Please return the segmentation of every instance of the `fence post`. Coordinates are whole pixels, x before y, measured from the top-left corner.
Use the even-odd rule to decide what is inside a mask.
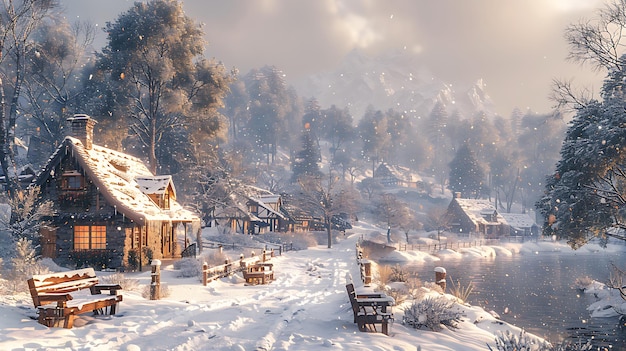
[[[150,300],[160,300],[160,269],[161,261],[157,259],[153,259],[151,263],[152,268],[151,273]]]
[[[203,285],[205,286],[207,285],[208,277],[208,263],[204,262],[202,268],[202,277]]]
[[[446,287],[446,269],[442,267],[435,267],[434,272],[435,270],[435,283],[441,287],[444,293],[445,293]]]

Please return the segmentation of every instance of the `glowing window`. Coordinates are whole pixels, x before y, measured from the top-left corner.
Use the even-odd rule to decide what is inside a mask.
[[[74,228],[74,250],[93,250],[106,249],[106,226],[87,226],[76,225]]]

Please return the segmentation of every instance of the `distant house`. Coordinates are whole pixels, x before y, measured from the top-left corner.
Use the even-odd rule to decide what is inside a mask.
[[[405,167],[390,165],[386,163],[381,163],[375,171],[373,175],[373,178],[378,180],[383,186],[395,186],[411,188],[420,188],[422,185],[422,180],[420,176],[409,169]]]
[[[18,180],[22,187],[27,187],[33,180],[36,174],[34,168],[29,164],[22,166],[17,169],[17,174]],[[3,190],[6,190],[6,184],[7,182],[4,173],[0,167],[0,182],[3,186]]]
[[[41,187],[41,196],[53,202],[56,213],[50,220],[52,225],[41,230],[44,253],[62,265],[87,265],[111,268],[140,268],[152,259],[179,258],[188,241],[200,243],[200,221],[197,215],[183,208],[176,200],[176,192],[171,176],[154,176],[140,160],[130,155],[93,144],[93,127],[96,122],[87,115],[76,115],[69,119],[73,136],[67,136],[50,158],[40,174],[34,179],[34,185]]]
[[[213,209],[213,213],[210,217],[219,224],[228,227],[235,232],[246,234],[261,234],[269,232],[281,231],[284,223],[290,221],[282,211],[282,201],[281,196],[262,189],[250,186],[242,186],[239,192],[232,194],[225,203]]]
[[[506,221],[498,212],[493,204],[489,200],[465,199],[456,196],[450,203],[446,213],[449,230],[461,236],[480,236],[488,238],[498,237],[505,234]]]
[[[539,228],[528,214],[508,213],[502,213],[498,212],[494,204],[487,200],[475,199],[464,199],[457,196],[451,202],[448,207],[446,214],[450,231],[463,236],[479,236],[487,238],[495,238],[503,236],[527,236],[539,234]]]
[[[506,235],[515,236],[533,236],[537,237],[539,234],[539,227],[531,217],[527,213],[522,214],[518,213],[501,213],[501,215],[504,219],[508,228]]]

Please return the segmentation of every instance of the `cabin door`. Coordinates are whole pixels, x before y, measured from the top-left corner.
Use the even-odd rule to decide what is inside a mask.
[[[162,234],[162,251],[163,257],[173,257],[173,230],[172,230],[170,225],[163,223],[161,232]]]
[[[46,226],[42,226],[40,229],[42,250],[42,257],[56,258],[56,228]]]

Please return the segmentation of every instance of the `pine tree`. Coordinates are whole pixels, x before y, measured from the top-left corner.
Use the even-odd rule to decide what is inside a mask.
[[[298,152],[292,165],[293,176],[291,181],[296,182],[300,177],[305,176],[319,177],[322,175],[320,169],[319,163],[321,160],[321,155],[320,150],[312,131],[307,127],[302,134],[302,149]]]
[[[464,144],[458,151],[453,159],[450,163],[449,188],[453,193],[460,193],[467,198],[478,198],[481,196],[483,189],[484,171],[473,153],[467,144]]]
[[[544,232],[568,239],[571,246],[576,248],[581,246],[594,236],[604,236],[608,227],[626,228],[626,200],[623,196],[626,192],[626,156],[623,151],[626,146],[626,136],[623,132],[623,127],[626,123],[626,113],[624,109],[624,80],[626,74],[624,70],[613,70],[604,83],[601,95],[604,101],[592,101],[580,108],[571,123],[561,149],[561,158],[556,167],[556,172],[546,181],[546,196],[536,204],[546,218]]]
[[[37,257],[31,241],[24,238],[20,238],[16,243],[16,249],[15,256],[12,260],[13,270],[17,275],[25,277],[32,274],[34,268],[37,260]]]

